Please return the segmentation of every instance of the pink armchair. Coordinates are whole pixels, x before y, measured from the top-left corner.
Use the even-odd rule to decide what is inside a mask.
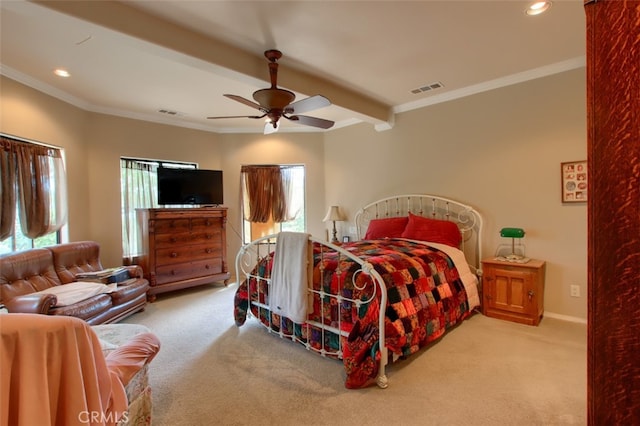
[[[106,425],[127,424],[128,404],[125,388],[133,376],[154,358],[160,347],[160,342],[153,333],[137,334],[128,342],[104,356],[98,336],[87,323],[74,317],[30,314],[0,314],[1,347],[0,352],[0,426],[20,426],[66,424]]]

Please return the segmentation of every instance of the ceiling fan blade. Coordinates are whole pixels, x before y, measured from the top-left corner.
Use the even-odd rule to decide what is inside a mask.
[[[284,117],[290,120],[299,122],[301,124],[320,128],[324,129],[328,129],[332,127],[335,123],[332,121],[315,117],[306,116],[302,115],[295,115],[293,116],[286,116]]]
[[[221,116],[207,117],[207,119],[224,119],[241,118],[245,118],[258,119],[262,118],[266,116],[266,114],[262,114],[264,115],[256,116]]]
[[[231,99],[244,104],[250,107],[261,110],[262,109],[261,105],[258,104],[252,101],[237,95],[225,94],[224,95],[224,96]]]
[[[309,97],[290,104],[287,106],[285,111],[290,114],[299,114],[325,107],[330,106],[331,102],[325,97],[321,95],[314,95],[316,96]]]

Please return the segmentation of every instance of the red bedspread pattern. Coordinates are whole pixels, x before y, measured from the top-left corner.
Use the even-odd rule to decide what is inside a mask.
[[[371,264],[384,280],[388,298],[385,310],[385,344],[389,351],[401,356],[409,355],[442,336],[445,331],[469,315],[467,295],[454,264],[444,252],[422,243],[401,239],[381,239],[345,243],[341,247]],[[332,298],[315,296],[310,320],[326,324],[349,333],[348,337],[339,337],[333,333],[321,332],[315,327],[300,326],[263,308],[251,307],[252,313],[266,325],[276,330],[295,335],[315,348],[320,348],[323,339],[326,347],[338,348],[338,339],[342,340],[344,365],[347,377],[345,384],[347,388],[358,388],[370,384],[377,376],[378,342],[378,314],[380,307],[379,293],[370,303],[357,307],[355,303],[344,301],[340,303]],[[356,275],[356,286],[353,282],[354,273],[360,268],[358,264],[334,251],[327,251],[316,243],[314,249],[313,288],[359,300],[368,300],[374,288],[368,275],[361,273]],[[268,286],[265,281],[253,278],[240,284],[236,294],[234,314],[237,326],[245,322],[249,295],[255,301],[259,293],[262,304],[267,302]],[[263,277],[269,277],[273,258],[272,252],[256,266],[256,272]]]

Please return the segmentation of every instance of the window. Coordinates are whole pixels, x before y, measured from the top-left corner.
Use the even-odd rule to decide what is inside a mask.
[[[301,165],[252,165],[242,167],[241,172],[242,184],[243,218],[243,242],[247,243],[255,239],[282,231],[301,232],[306,231],[305,196],[305,168]]]
[[[197,168],[197,164],[132,158],[121,158],[120,162],[121,174],[121,201],[122,223],[123,259],[124,265],[135,263],[137,257],[141,254],[140,237],[140,230],[137,222],[136,209],[143,208],[153,208],[158,207],[157,198],[157,167],[189,168],[193,169]]]
[[[0,242],[0,254],[7,253],[35,248],[44,247],[61,243],[61,232],[57,231],[43,236],[32,239],[24,235],[21,230],[20,214],[16,214],[14,224],[11,231],[11,235],[7,238]],[[17,205],[16,208],[20,208]]]
[[[61,242],[60,232],[67,219],[66,178],[64,167],[63,150],[55,147],[3,135],[0,136],[0,253],[6,253],[55,244]]]

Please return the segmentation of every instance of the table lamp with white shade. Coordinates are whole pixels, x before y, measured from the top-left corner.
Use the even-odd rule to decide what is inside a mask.
[[[331,206],[323,220],[325,222],[331,221],[333,225],[332,234],[332,238],[331,243],[337,243],[338,241],[337,236],[336,221],[343,221],[347,218],[343,215],[338,206]]]

